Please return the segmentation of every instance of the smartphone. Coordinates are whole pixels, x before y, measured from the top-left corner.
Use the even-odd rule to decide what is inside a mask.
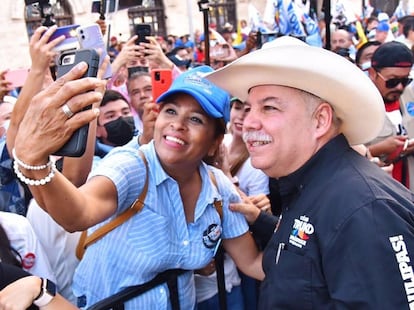
[[[149,71],[149,67],[147,66],[136,66],[132,67],[129,67],[127,68],[128,72],[128,80],[134,73],[139,72],[144,72],[148,73]]]
[[[151,72],[152,88],[152,92],[153,102],[156,102],[159,97],[170,88],[172,81],[172,71],[168,69],[152,69]]]
[[[13,88],[18,88],[23,86],[27,78],[29,71],[29,69],[25,68],[27,69],[19,69],[9,70],[5,75],[5,77],[6,81],[11,82]]]
[[[82,50],[67,51],[59,55],[57,65],[57,77],[60,77],[68,72],[81,61],[85,61],[88,65],[88,69],[82,77],[96,77],[97,75],[99,64],[99,56],[95,49],[80,49]],[[86,124],[75,131],[69,140],[65,143],[61,149],[54,153],[54,155],[73,157],[79,157],[83,155],[86,149],[87,139],[89,128],[89,124]],[[92,107],[90,106],[84,109],[89,109]]]
[[[146,39],[144,38],[147,36],[151,36],[152,34],[151,24],[137,24],[135,25],[134,26],[134,34],[138,36],[139,37],[135,40],[135,44],[138,45],[142,42],[148,43],[150,42]]]
[[[76,29],[78,41],[81,49],[89,49],[94,48],[100,55],[100,60],[99,65],[101,65],[105,58],[107,54],[106,44],[105,44],[101,30],[99,24],[90,24],[92,25],[81,26]],[[103,77],[107,79],[111,78],[112,74],[111,66],[112,65],[108,64],[106,71]]]
[[[76,29],[80,26],[76,24],[72,24],[74,25],[68,25],[62,26],[57,28],[53,34],[51,36],[48,41],[49,42],[63,35],[65,36],[65,38],[62,42],[55,46],[53,50],[57,52],[62,52],[62,51],[78,49],[79,47],[79,42],[77,36]]]

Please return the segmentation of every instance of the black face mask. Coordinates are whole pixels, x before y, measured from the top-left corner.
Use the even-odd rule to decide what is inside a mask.
[[[135,131],[135,127],[134,120],[132,116],[128,116],[126,117],[120,117],[113,121],[106,123],[104,126],[107,132],[107,140],[116,146],[121,146],[129,142],[133,137]]]

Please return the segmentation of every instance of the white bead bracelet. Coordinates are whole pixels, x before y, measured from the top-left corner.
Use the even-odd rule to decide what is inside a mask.
[[[51,160],[51,167],[50,172],[47,176],[42,179],[38,180],[28,178],[22,174],[22,173],[19,169],[19,165],[16,160],[15,162],[14,160],[13,167],[14,167],[14,171],[18,179],[24,183],[31,186],[37,186],[44,185],[50,182],[54,176],[55,175],[56,167],[55,163]]]
[[[12,150],[12,153],[14,160],[17,164],[25,169],[30,170],[42,170],[47,168],[51,166],[52,164],[50,157],[48,163],[41,165],[35,166],[29,165],[20,160],[17,156],[14,147]]]

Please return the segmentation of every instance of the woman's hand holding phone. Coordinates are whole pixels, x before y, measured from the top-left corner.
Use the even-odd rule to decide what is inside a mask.
[[[97,78],[81,78],[89,68],[85,62],[81,62],[63,76],[59,78],[48,87],[40,92],[32,98],[18,131],[16,136],[15,147],[18,154],[24,154],[23,161],[30,163],[34,165],[46,162],[49,155],[54,153],[63,146],[65,142],[69,139],[75,130],[87,124],[96,118],[99,114],[99,109],[95,109],[83,110],[88,106],[94,105],[102,100],[102,94],[94,90],[104,87],[105,82]],[[61,108],[66,104],[75,115],[69,119]]]
[[[99,55],[95,49],[84,49],[82,50],[70,51],[62,53],[59,57],[57,67],[57,77],[60,78],[81,62],[86,62],[88,65],[88,69],[82,77],[96,77],[98,72],[99,62]],[[85,152],[89,127],[89,123],[75,130],[67,142],[58,150],[53,154],[55,155],[75,157],[80,157]],[[70,119],[75,113],[68,104],[62,106],[63,113]],[[90,109],[92,105],[85,107],[85,109]]]

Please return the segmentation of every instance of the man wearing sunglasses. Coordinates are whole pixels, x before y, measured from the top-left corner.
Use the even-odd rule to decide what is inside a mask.
[[[369,68],[369,76],[378,89],[382,96],[384,101],[387,118],[385,120],[384,126],[379,136],[368,144],[371,155],[375,157],[379,157],[385,165],[394,164],[392,172],[393,177],[399,181],[407,187],[414,189],[414,173],[411,174],[412,180],[410,183],[409,164],[407,158],[414,153],[414,143],[409,139],[414,137],[409,137],[407,131],[407,124],[403,118],[402,110],[404,109],[400,101],[400,98],[404,90],[412,81],[410,73],[413,63],[413,55],[410,49],[400,42],[393,41],[382,44],[374,53],[371,60],[371,68]]]

